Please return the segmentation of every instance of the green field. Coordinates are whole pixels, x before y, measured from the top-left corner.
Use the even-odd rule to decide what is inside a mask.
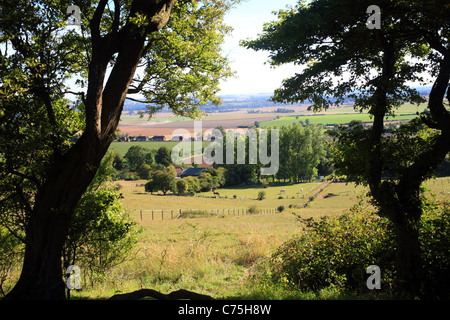
[[[290,125],[303,121],[304,124],[307,118],[310,124],[319,125],[338,125],[347,124],[354,120],[358,120],[364,122],[372,122],[372,118],[370,114],[355,112],[354,107],[344,107],[342,108],[336,108],[321,112],[316,113],[310,112],[304,112],[288,116],[281,116],[279,119],[267,121],[260,123],[260,127],[266,128],[271,127],[278,127]],[[385,121],[407,121],[417,117],[416,112],[421,112],[426,108],[426,104],[416,105],[405,103],[395,111],[395,117],[391,116],[385,118]]]
[[[129,142],[121,142],[115,141],[111,143],[109,150],[113,150],[124,156],[130,147],[135,146],[140,146],[146,148],[150,150],[156,150],[163,146],[165,146],[171,150],[174,146],[178,144],[180,142],[174,141],[143,141],[139,142],[135,141]]]
[[[121,142],[115,141],[111,143],[109,150],[113,150],[124,156],[130,147],[135,146],[140,146],[155,151],[161,147],[166,146],[170,151],[175,146],[181,142],[175,141],[147,141],[139,142],[135,141],[129,142]],[[194,146],[192,141],[191,148],[192,154],[194,151]],[[211,142],[203,141],[203,146],[207,145]]]
[[[243,186],[219,189],[221,198],[214,198],[211,192],[200,194],[194,197],[169,195],[152,195],[144,191],[144,181],[119,181],[123,195],[122,203],[143,230],[134,254],[129,260],[113,268],[104,281],[92,287],[88,285],[84,290],[72,294],[73,298],[90,298],[101,299],[109,297],[118,292],[129,292],[143,288],[150,288],[165,293],[180,289],[184,289],[210,295],[216,298],[239,299],[336,299],[341,298],[340,293],[326,290],[314,293],[307,293],[264,290],[257,290],[250,284],[249,279],[259,260],[269,256],[274,250],[297,234],[303,232],[295,215],[300,215],[304,218],[338,215],[355,203],[358,196],[363,195],[366,190],[351,183],[331,183],[311,201],[306,209],[299,206],[307,201],[308,197],[324,185],[319,183],[309,183],[276,185],[265,188],[258,186]],[[170,210],[183,209],[198,209],[202,210],[238,208],[247,208],[254,204],[260,209],[283,205],[287,207],[283,212],[271,213],[244,214],[236,215],[226,210],[221,215],[203,215],[196,218],[171,219]],[[427,181],[426,186],[440,199],[450,200],[450,177]],[[260,201],[255,199],[260,190],[266,191],[266,199]],[[161,209],[167,210],[161,220]],[[155,213],[153,220],[151,210]],[[282,188],[286,191],[280,194]]]
[[[319,114],[301,115],[284,117],[280,117],[279,119],[267,121],[260,123],[260,127],[266,128],[269,127],[278,127],[291,125],[295,123],[299,123],[301,121],[305,122],[307,118],[310,124],[319,125],[338,125],[347,124],[354,120],[365,122],[372,122],[372,117],[368,114],[355,113],[351,114]],[[400,114],[395,117],[386,117],[386,121],[405,121],[410,120],[418,116],[414,114]]]

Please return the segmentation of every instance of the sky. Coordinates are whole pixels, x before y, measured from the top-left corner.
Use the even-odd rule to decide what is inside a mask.
[[[231,35],[227,37],[223,46],[223,53],[229,58],[231,67],[237,74],[237,78],[232,78],[222,82],[220,86],[221,91],[218,95],[237,94],[272,93],[277,88],[281,86],[282,80],[290,77],[295,74],[295,68],[291,65],[281,66],[274,69],[267,64],[263,64],[268,60],[268,52],[246,49],[239,46],[239,40],[249,39],[256,39],[258,34],[262,33],[264,23],[276,20],[276,16],[271,12],[285,9],[287,5],[295,6],[299,0],[245,0],[227,13],[225,17],[225,23],[234,29]]]

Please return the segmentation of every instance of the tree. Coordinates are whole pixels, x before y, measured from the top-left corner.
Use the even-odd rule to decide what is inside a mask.
[[[172,167],[168,167],[161,170],[157,170],[151,173],[151,185],[145,188],[152,191],[150,192],[157,191],[162,191],[165,196],[168,191],[176,192],[176,185],[175,181],[176,173],[175,169]]]
[[[131,146],[126,153],[124,157],[127,161],[129,169],[132,171],[137,171],[143,164],[147,164],[151,165],[152,163],[148,160],[153,158],[146,156],[150,154],[150,150],[141,146]]]
[[[185,180],[181,179],[180,179],[176,182],[176,186],[177,192],[179,195],[183,195],[187,193],[189,188],[188,184]]]
[[[122,155],[115,151],[112,151],[113,155],[113,160],[112,164],[113,168],[119,171],[123,170],[125,166],[125,162],[122,156]]]
[[[152,169],[150,165],[144,163],[138,168],[137,173],[138,174],[140,179],[148,179],[150,178]]]
[[[292,62],[305,65],[305,70],[284,81],[282,87],[276,91],[272,100],[287,102],[312,101],[314,110],[326,109],[332,104],[339,104],[348,99],[353,99],[356,110],[366,110],[372,115],[373,123],[369,128],[354,125],[343,131],[336,142],[346,150],[336,154],[341,164],[339,171],[369,186],[370,193],[381,214],[387,216],[395,226],[398,249],[398,273],[400,289],[410,297],[421,296],[424,282],[418,234],[419,221],[423,211],[421,183],[432,175],[450,149],[450,115],[444,104],[445,94],[450,100],[449,84],[450,70],[449,35],[449,7],[447,1],[380,1],[376,4],[382,9],[381,28],[369,28],[366,24],[368,18],[367,9],[372,3],[368,1],[328,0],[316,0],[307,5],[299,3],[296,8],[278,12],[279,20],[266,25],[264,32],[257,40],[244,42],[248,48],[271,51],[271,64],[278,65]],[[419,118],[392,134],[392,139],[386,138],[384,127],[385,116],[395,114],[395,110],[401,103],[408,102],[417,104],[425,101],[417,90],[408,86],[409,82],[425,82],[421,72],[426,72],[435,79],[428,100],[428,113],[422,113]],[[433,129],[426,140],[418,129],[423,126]],[[413,147],[414,141],[421,140],[422,149]],[[398,158],[402,160],[400,165],[392,166]],[[394,158],[387,152],[396,151]],[[396,174],[387,174],[394,169]]]
[[[116,187],[108,184],[111,174],[112,165],[114,158],[113,154],[104,158],[96,176],[79,202],[74,213],[63,249],[63,265],[66,269],[71,265],[77,265],[86,274],[90,273],[91,280],[102,278],[109,269],[125,260],[127,256],[137,241],[139,230],[124,209],[120,202],[121,194]]]
[[[194,194],[200,191],[201,187],[200,186],[199,181],[197,177],[188,176],[181,179],[182,180],[186,182],[188,186],[188,193],[190,194]]]
[[[159,164],[163,165],[164,166],[168,166],[172,164],[171,153],[169,149],[165,146],[161,146],[157,151],[155,155],[155,161]]]
[[[75,208],[94,177],[102,159],[114,138],[125,99],[140,92],[151,106],[149,113],[165,106],[171,107],[175,113],[194,116],[198,113],[197,106],[209,100],[216,104],[221,102],[216,96],[219,81],[231,74],[226,59],[220,56],[220,44],[229,29],[223,23],[223,14],[234,1],[131,0],[127,1],[74,1],[81,11],[81,22],[77,30],[66,28],[66,9],[73,1],[41,1],[5,0],[0,5],[0,74],[1,78],[0,101],[0,149],[2,221],[16,231],[15,224],[25,225],[25,255],[20,279],[6,298],[13,299],[64,299],[64,287],[61,265],[61,253]],[[78,77],[79,90],[75,91],[68,83],[72,77]],[[65,98],[69,94],[74,94],[78,99],[75,103]],[[75,143],[72,138],[81,131],[81,135]],[[136,72],[143,65],[143,74]]]
[[[322,128],[318,126],[309,126],[304,127],[300,124],[293,124],[293,125],[280,128],[280,167],[277,176],[281,179],[288,179],[295,182],[302,180],[311,180],[313,176],[317,176],[317,167],[322,159],[325,155],[325,138],[322,132]]]

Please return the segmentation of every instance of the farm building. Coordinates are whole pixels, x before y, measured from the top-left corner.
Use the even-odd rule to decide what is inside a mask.
[[[188,168],[184,170],[183,170],[180,175],[181,178],[191,176],[198,176],[206,169],[204,168]]]
[[[148,137],[146,136],[137,136],[135,139],[135,141],[148,141]]]
[[[154,136],[149,140],[154,141],[165,141],[165,136]]]

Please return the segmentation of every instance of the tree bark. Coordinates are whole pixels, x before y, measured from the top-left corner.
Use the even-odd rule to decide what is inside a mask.
[[[383,88],[378,88],[377,103],[374,107],[374,124],[371,134],[369,172],[369,184],[372,195],[382,211],[394,224],[397,240],[397,266],[399,290],[404,298],[410,298],[423,297],[427,295],[422,263],[421,248],[419,238],[419,225],[423,210],[422,206],[420,186],[426,178],[431,176],[450,150],[450,115],[443,105],[446,90],[449,90],[450,68],[450,54],[443,52],[444,56],[440,65],[440,71],[430,93],[428,106],[432,117],[427,119],[427,124],[431,124],[433,128],[440,130],[440,135],[436,138],[428,151],[424,151],[401,175],[396,184],[382,181],[381,176],[383,166],[381,152],[381,137],[383,133],[383,120],[387,109],[386,92]],[[388,83],[392,75],[394,55],[389,53],[389,47],[386,42],[380,40],[384,50],[383,76],[387,76],[383,83]]]
[[[136,0],[131,4],[130,17],[138,12],[150,18],[149,25],[140,27],[128,22],[120,31],[115,29],[105,36],[100,36],[100,21],[107,1],[101,0],[90,23],[93,48],[91,62],[89,68],[88,89],[86,99],[86,130],[77,142],[65,155],[57,157],[49,171],[42,187],[37,193],[34,207],[26,228],[25,256],[21,275],[17,284],[5,299],[65,299],[65,287],[61,259],[63,246],[66,239],[72,215],[79,201],[94,177],[102,159],[108,149],[118,125],[125,97],[144,49],[147,34],[158,30],[167,24],[175,0],[150,1]],[[104,79],[108,64],[115,53],[118,53],[116,63],[105,86]]]
[[[395,230],[397,238],[397,260],[397,274],[400,297],[411,299],[418,297],[422,297],[424,282],[421,253],[419,238],[419,225],[420,215],[418,219],[402,219],[404,221],[395,223]],[[403,213],[403,217],[407,215],[407,213]]]
[[[106,144],[102,149],[94,150],[93,144],[88,141],[84,135],[66,155],[55,162],[45,183],[37,195],[35,205],[27,223],[24,261],[21,275],[18,282],[11,292],[7,295],[7,299],[30,299],[34,300],[41,299],[64,299],[64,287],[61,260],[62,248],[66,239],[69,226],[73,212],[79,200],[91,182],[106,150]]]

